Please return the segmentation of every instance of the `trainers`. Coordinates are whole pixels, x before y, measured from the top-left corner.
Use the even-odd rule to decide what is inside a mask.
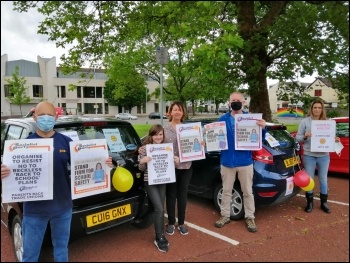
[[[155,246],[157,247],[159,251],[164,252],[168,252],[169,248],[169,244],[165,237],[164,236],[160,238],[156,238],[154,241]]]
[[[219,228],[222,228],[225,224],[229,224],[231,221],[229,217],[221,216],[219,220],[215,222],[215,226]]]
[[[257,232],[257,228],[256,225],[254,221],[254,219],[247,218],[246,221],[247,227],[249,232]]]
[[[175,226],[173,225],[168,225],[167,230],[166,228],[166,233],[169,235],[173,235],[174,234]]]
[[[188,235],[189,231],[188,230],[185,226],[186,225],[179,225],[178,228],[179,232],[183,235]]]

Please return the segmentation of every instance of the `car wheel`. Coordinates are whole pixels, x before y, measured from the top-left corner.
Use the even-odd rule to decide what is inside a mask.
[[[154,223],[154,212],[152,208],[152,211],[149,211],[146,216],[141,219],[135,220],[132,224],[136,227],[140,229],[148,228],[148,227]]]
[[[242,191],[235,186],[234,187],[232,191],[232,195],[230,209],[230,218],[233,220],[239,220],[243,218],[244,216],[244,212],[243,195]],[[222,193],[223,189],[222,188],[222,183],[215,188],[214,195],[214,203],[215,207],[219,212],[220,210],[220,206],[222,198]]]
[[[17,262],[22,262],[23,251],[23,247],[22,228],[22,222],[21,218],[17,215],[16,215],[12,223],[12,238],[15,256]]]

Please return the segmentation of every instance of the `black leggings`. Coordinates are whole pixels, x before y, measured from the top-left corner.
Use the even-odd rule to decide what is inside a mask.
[[[175,169],[176,179],[176,183],[168,183],[166,186],[166,202],[168,218],[168,225],[175,225],[176,219],[175,206],[177,200],[178,220],[178,224],[183,225],[185,220],[185,216],[187,200],[187,194],[190,181],[192,174],[192,167],[188,169]]]
[[[153,204],[154,208],[155,218],[154,223],[156,238],[161,238],[164,234],[164,204],[165,198],[166,186],[165,184],[153,185],[148,185],[146,181],[145,185],[145,189],[151,200]]]

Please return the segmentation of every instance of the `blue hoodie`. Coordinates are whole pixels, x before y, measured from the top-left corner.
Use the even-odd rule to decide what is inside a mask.
[[[231,168],[245,166],[247,166],[253,163],[252,155],[252,151],[248,150],[235,150],[235,133],[234,129],[235,125],[235,119],[232,117],[230,111],[221,116],[217,121],[225,121],[227,130],[227,136],[228,150],[221,150],[220,158],[221,160],[221,165]],[[262,128],[262,137],[264,141],[266,130]],[[243,112],[244,115],[249,113]]]

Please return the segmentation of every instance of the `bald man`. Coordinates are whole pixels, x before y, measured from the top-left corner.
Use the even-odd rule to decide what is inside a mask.
[[[70,162],[70,147],[69,143],[72,139],[58,132],[53,129],[57,118],[57,116],[54,105],[49,102],[45,101],[37,104],[33,118],[37,125],[37,129],[35,133],[28,136],[27,139],[52,138],[54,150],[53,157],[53,200],[29,201],[23,202],[23,217],[22,226],[23,248],[23,262],[37,262],[39,257],[43,240],[47,225],[50,221],[52,242],[54,250],[54,262],[68,262],[68,246],[72,214],[72,206],[70,173],[68,169]],[[1,178],[10,175],[10,168],[3,163],[1,166]],[[109,157],[105,163],[112,167],[112,159]]]

